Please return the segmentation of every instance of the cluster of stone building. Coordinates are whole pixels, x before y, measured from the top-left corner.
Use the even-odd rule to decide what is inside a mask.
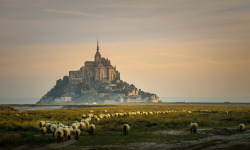
[[[99,81],[103,83],[109,83],[104,88],[112,91],[116,84],[111,84],[111,82],[115,80],[115,81],[119,82],[120,78],[120,73],[116,69],[116,67],[112,66],[110,60],[103,57],[101,57],[98,40],[97,41],[97,48],[96,53],[94,59],[94,61],[86,61],[82,67],[78,70],[74,71],[69,71],[69,84],[72,85],[76,85],[80,83],[85,82],[89,83],[95,81]],[[114,93],[116,92],[109,93],[98,93],[94,90],[92,89],[87,91],[83,90],[82,89],[81,94],[86,94],[84,95],[90,94],[95,95],[98,99],[102,99],[105,97],[106,99],[102,102],[106,104],[123,103],[148,103],[149,101],[152,103],[158,103],[159,97],[156,96],[156,94],[152,94],[151,97],[145,98],[146,99],[141,99],[139,95],[141,91],[136,89],[135,89],[131,92],[130,92],[126,95],[123,93]],[[74,103],[74,102],[71,97],[67,96],[65,97],[59,97],[55,99],[55,103]]]
[[[120,74],[116,69],[116,67],[112,66],[110,60],[107,59],[101,56],[99,49],[99,44],[97,40],[97,50],[95,56],[95,60],[93,61],[87,61],[83,64],[85,65],[81,67],[80,70],[73,71],[69,71],[69,80],[70,84],[78,84],[84,81],[90,82],[90,80],[96,80],[109,83],[114,80],[119,80],[120,78]]]

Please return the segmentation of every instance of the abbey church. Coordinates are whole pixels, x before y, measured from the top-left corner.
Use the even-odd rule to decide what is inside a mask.
[[[94,57],[94,61],[85,61],[84,65],[78,70],[74,71],[69,71],[69,76],[64,76],[63,79],[56,80],[56,85],[41,98],[36,104],[108,104],[131,103],[158,103],[159,98],[156,94],[145,92],[142,90],[137,88],[132,84],[130,84],[120,79],[120,72],[116,70],[116,67],[112,66],[110,60],[101,56],[98,40],[97,41],[97,47],[96,52]]]
[[[69,71],[69,83],[72,84],[78,84],[84,81],[89,82],[93,80],[97,80],[103,82],[107,82],[109,83],[114,80],[119,80],[120,78],[120,74],[116,69],[116,67],[113,67],[111,64],[110,60],[107,59],[101,56],[99,49],[99,44],[97,39],[97,48],[96,53],[94,59],[94,61],[87,61],[83,64],[85,65],[81,67],[80,70],[74,71]]]

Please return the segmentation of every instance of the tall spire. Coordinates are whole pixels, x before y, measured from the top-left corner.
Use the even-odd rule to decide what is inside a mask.
[[[99,51],[99,47],[98,36],[97,39],[97,51]]]

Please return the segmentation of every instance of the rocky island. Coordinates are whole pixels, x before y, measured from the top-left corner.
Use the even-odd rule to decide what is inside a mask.
[[[145,92],[140,89],[136,88],[133,84],[128,84],[127,82],[120,80],[120,73],[115,67],[111,65],[111,61],[107,58],[101,57],[98,40],[97,41],[97,48],[95,56],[93,61],[85,61],[84,65],[79,70],[73,71],[69,71],[69,76],[65,76],[61,79],[57,80],[56,85],[39,100],[36,104],[107,104],[130,103],[158,103],[159,97],[155,94]]]

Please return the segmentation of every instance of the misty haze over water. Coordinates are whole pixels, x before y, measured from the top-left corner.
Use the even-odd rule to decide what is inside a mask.
[[[177,102],[196,103],[207,103],[205,102],[212,103],[222,103],[226,102],[235,103],[250,103],[250,97],[160,97],[160,101],[161,100],[164,102],[168,102],[173,103]],[[40,98],[0,98],[0,104],[36,104],[36,102],[38,102]]]
[[[250,103],[250,97],[160,97],[160,101],[161,100],[164,102],[180,102],[193,103],[191,102],[196,103],[222,103],[226,102],[235,103]]]

